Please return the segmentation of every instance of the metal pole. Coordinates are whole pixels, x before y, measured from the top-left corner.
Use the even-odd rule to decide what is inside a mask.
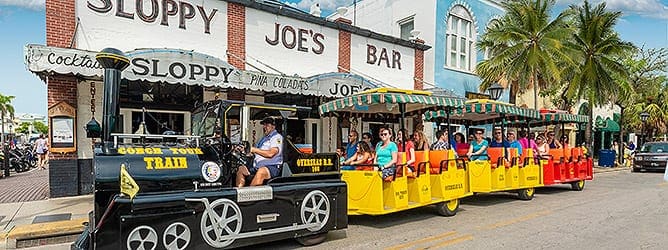
[[[456,151],[456,149],[455,145],[450,145],[450,141],[454,141],[454,138],[452,137],[452,133],[450,130],[450,117],[451,107],[447,107],[446,110],[446,128],[448,132],[448,140],[447,142],[449,146],[452,150],[453,147]],[[456,144],[456,141],[455,142]]]
[[[404,103],[400,103],[399,106],[399,112],[401,113],[400,126],[401,127],[400,131],[404,130],[402,133],[407,133],[407,131],[405,131],[405,127],[404,121],[405,115],[405,105]],[[405,138],[400,138],[402,139],[402,147],[404,151],[405,153],[406,151],[406,141],[403,139]],[[403,135],[403,137],[404,137],[408,136],[407,135]]]

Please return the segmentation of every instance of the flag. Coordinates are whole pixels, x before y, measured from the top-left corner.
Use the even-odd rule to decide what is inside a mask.
[[[139,191],[139,187],[135,181],[127,171],[126,168],[125,164],[121,164],[120,175],[120,187],[121,193],[127,195],[132,199],[134,198]]]

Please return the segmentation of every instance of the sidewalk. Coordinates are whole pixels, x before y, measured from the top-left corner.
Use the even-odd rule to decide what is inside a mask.
[[[57,240],[51,239],[38,239],[43,237],[62,234],[67,231],[75,232],[82,227],[82,222],[88,220],[88,214],[93,208],[93,195],[85,195],[83,196],[77,196],[34,201],[0,204],[0,249],[4,248],[40,246],[40,245],[62,243]],[[35,240],[17,243],[18,240],[31,238],[39,238]],[[63,239],[66,241],[73,237],[70,235],[68,239]]]

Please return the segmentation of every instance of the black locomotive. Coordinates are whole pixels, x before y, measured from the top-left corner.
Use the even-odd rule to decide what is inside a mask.
[[[316,244],[323,241],[328,231],[347,228],[347,188],[341,178],[336,154],[303,154],[287,139],[284,143],[282,176],[267,180],[263,186],[235,188],[234,181],[238,166],[253,161],[247,155],[253,127],[260,115],[274,115],[284,118],[299,108],[292,106],[282,106],[217,100],[204,103],[193,111],[191,136],[163,135],[111,134],[118,110],[118,86],[121,72],[129,62],[119,50],[105,48],[96,58],[105,68],[105,115],[102,128],[92,122],[87,125],[89,136],[99,136],[104,141],[95,154],[94,210],[90,214],[89,226],[73,245],[74,249],[194,249],[230,248],[295,237],[301,244]]]

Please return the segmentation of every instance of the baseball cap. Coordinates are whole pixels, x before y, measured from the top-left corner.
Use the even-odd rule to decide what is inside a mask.
[[[268,124],[276,125],[275,119],[271,117],[265,117],[261,122],[262,125],[269,123]]]

